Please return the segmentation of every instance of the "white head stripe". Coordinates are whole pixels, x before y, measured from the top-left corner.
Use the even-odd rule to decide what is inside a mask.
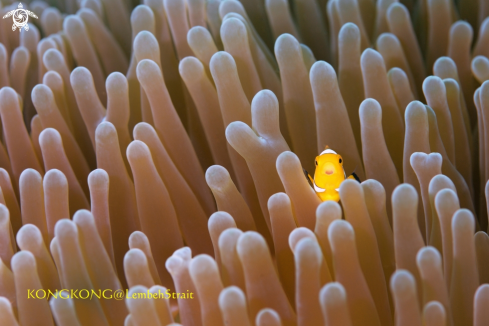
[[[320,155],[327,154],[337,154],[334,150],[328,149],[324,150],[323,153],[322,151]]]

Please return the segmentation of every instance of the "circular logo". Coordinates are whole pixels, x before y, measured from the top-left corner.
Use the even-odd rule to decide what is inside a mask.
[[[30,16],[37,19],[39,17],[32,12],[23,8],[23,4],[19,3],[18,8],[13,10],[9,12],[5,15],[4,14],[3,19],[7,18],[11,16],[13,17],[13,21],[12,30],[14,31],[18,28],[20,33],[23,27],[27,32],[29,30],[28,21],[28,16]]]

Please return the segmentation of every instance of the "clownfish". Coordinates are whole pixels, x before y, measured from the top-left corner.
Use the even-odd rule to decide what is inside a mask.
[[[316,166],[315,171],[313,179],[305,169],[304,173],[311,186],[322,201],[333,200],[339,202],[340,198],[339,193],[339,189],[342,182],[347,179],[343,166],[343,161],[342,156],[326,146],[326,149],[320,153],[320,155],[315,158],[315,164]],[[360,183],[360,180],[356,174],[352,173],[348,178],[356,180]]]

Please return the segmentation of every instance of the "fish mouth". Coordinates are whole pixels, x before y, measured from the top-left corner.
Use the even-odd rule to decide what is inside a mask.
[[[326,175],[331,175],[335,173],[336,171],[335,166],[331,163],[329,162],[325,164],[325,168],[324,171]]]

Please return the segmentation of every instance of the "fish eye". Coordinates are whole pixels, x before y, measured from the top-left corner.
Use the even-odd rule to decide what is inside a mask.
[[[342,163],[342,159],[340,157],[339,161],[340,165]]]
[[[315,160],[315,164],[317,167],[318,163],[317,160]]]

